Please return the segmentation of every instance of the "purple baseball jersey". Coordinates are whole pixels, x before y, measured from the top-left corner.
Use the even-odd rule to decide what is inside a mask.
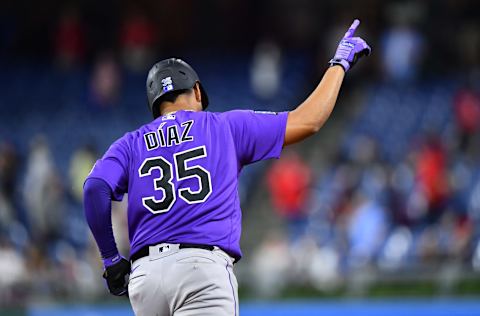
[[[279,157],[283,146],[288,112],[283,112],[278,114],[249,111],[232,111],[223,113],[184,111],[179,111],[175,113],[162,116],[132,132],[127,133],[113,144],[95,165],[88,177],[103,179],[113,191],[113,199],[119,201],[128,192],[128,228],[132,254],[144,246],[157,244],[162,242],[202,244],[218,246],[235,258],[240,259],[241,212],[238,191],[238,176],[243,166],[261,160]]]

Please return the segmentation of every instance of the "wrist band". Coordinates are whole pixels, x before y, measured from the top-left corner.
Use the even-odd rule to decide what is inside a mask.
[[[339,65],[343,68],[345,72],[350,68],[349,62],[343,59],[331,59],[329,62],[330,66]]]

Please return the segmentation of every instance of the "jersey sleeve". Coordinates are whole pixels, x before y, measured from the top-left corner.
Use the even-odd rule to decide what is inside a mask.
[[[128,168],[130,156],[129,153],[129,147],[124,137],[112,144],[102,158],[97,161],[91,171],[87,179],[92,178],[100,179],[106,182],[110,187],[112,191],[112,199],[116,201],[121,201],[125,193],[127,193],[128,187]]]
[[[118,251],[113,232],[111,217],[111,203],[112,193],[110,187],[105,181],[94,178],[90,178],[85,181],[84,190],[84,202],[85,216],[88,224],[96,241],[104,261],[104,266],[107,266],[110,259],[118,256]]]
[[[278,113],[270,112],[259,112],[243,110],[237,110],[224,113],[232,134],[236,149],[237,157],[242,165],[244,165],[262,160],[279,157],[283,148],[288,112],[282,112]]]

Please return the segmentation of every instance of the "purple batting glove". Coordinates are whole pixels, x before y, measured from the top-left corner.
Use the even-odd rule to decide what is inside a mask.
[[[360,22],[357,18],[354,21],[343,37],[339,44],[335,54],[333,58],[328,62],[331,66],[335,65],[339,65],[344,68],[345,72],[349,70],[357,61],[361,57],[370,55],[371,49],[367,43],[363,39],[359,37],[352,37],[354,34]]]

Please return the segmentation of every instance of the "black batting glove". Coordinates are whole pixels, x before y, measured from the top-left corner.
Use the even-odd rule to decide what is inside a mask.
[[[131,267],[130,262],[122,257],[119,261],[105,268],[103,275],[103,277],[106,281],[108,289],[111,294],[116,296],[120,296],[128,294],[128,279]]]

